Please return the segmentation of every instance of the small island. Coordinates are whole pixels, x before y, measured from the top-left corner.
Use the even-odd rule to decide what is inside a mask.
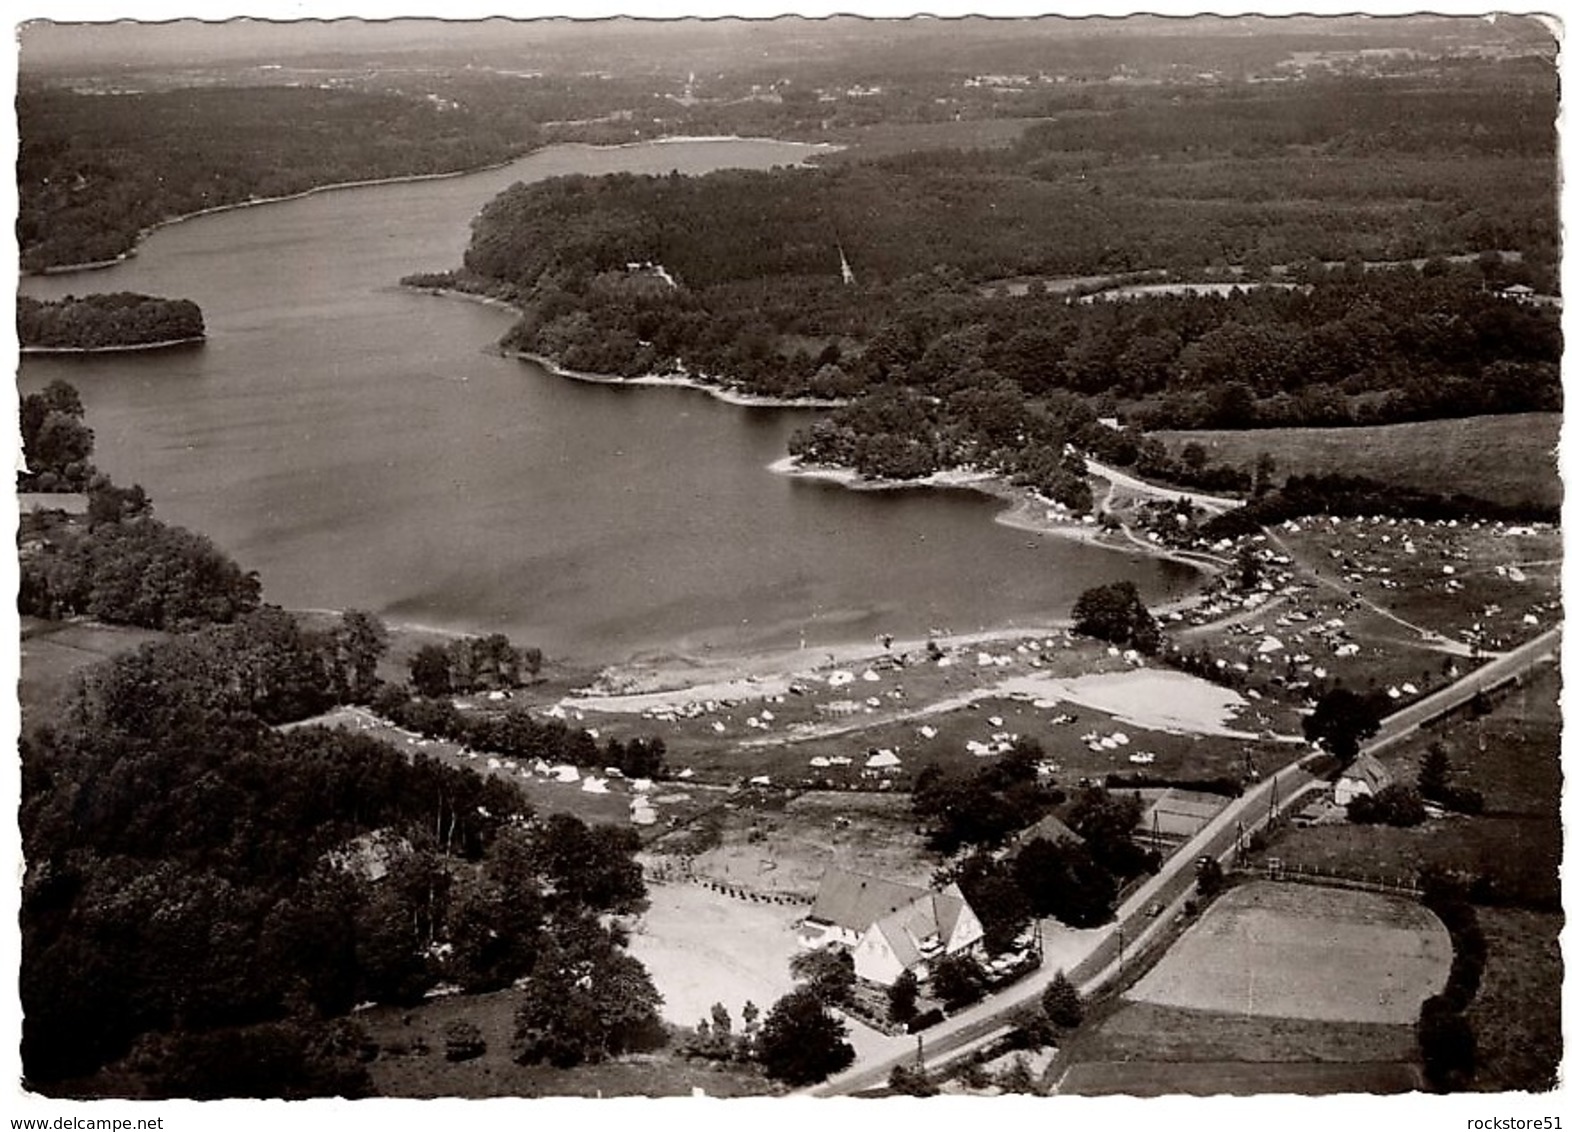
[[[117,292],[47,301],[18,296],[17,330],[20,347],[25,352],[92,352],[149,349],[200,342],[206,338],[203,315],[197,304],[187,299],[170,299],[125,292]]]

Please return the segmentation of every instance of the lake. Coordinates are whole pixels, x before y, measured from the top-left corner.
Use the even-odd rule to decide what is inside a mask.
[[[811,411],[738,407],[690,390],[600,385],[569,380],[491,352],[512,318],[494,307],[400,290],[399,277],[459,265],[473,215],[508,184],[563,174],[759,168],[802,160],[811,146],[729,139],[616,147],[554,146],[499,169],[452,179],[361,187],[200,217],[156,231],[132,260],[99,272],[23,279],[21,292],[39,298],[119,290],[193,299],[202,306],[210,338],[204,346],[144,354],[22,359],[19,385],[27,393],[60,376],[79,387],[97,440],[96,463],[122,484],[142,483],[163,519],[204,532],[263,579],[267,600],[293,608],[366,608],[394,621],[466,631],[501,631],[559,658],[600,661],[664,652],[734,651],[1024,625],[1064,615],[1089,585],[1129,578],[1152,603],[1194,586],[1191,569],[1018,531],[992,522],[1002,504],[973,492],[931,489],[865,493],[770,473],[794,429],[813,419]]]

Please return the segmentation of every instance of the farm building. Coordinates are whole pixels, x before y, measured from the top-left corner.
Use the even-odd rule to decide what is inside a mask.
[[[1362,795],[1371,795],[1392,784],[1393,778],[1389,770],[1373,756],[1361,754],[1341,775],[1334,785],[1334,801],[1336,805],[1345,806],[1355,797]]]
[[[840,943],[850,949],[857,976],[885,987],[893,984],[903,971],[910,970],[920,979],[927,977],[929,964],[939,957],[967,952],[981,941],[984,929],[955,884],[939,892],[831,867],[822,880],[815,903],[799,932],[799,942],[809,950]]]
[[[1184,789],[1163,787],[1144,791],[1118,789],[1109,792],[1116,796],[1126,797],[1132,794],[1140,797],[1145,807],[1135,833],[1148,844],[1174,844],[1186,842],[1208,824],[1230,802],[1226,796]]]

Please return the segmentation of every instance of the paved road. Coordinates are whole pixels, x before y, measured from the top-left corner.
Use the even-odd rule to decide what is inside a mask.
[[[1121,905],[1114,923],[1108,926],[1099,944],[1067,974],[1084,995],[1117,975],[1123,962],[1151,942],[1176,913],[1194,882],[1194,861],[1203,854],[1225,859],[1241,831],[1247,832],[1266,819],[1274,802],[1281,806],[1315,778],[1302,765],[1314,756],[1307,756],[1256,785],[1221,811],[1197,836],[1176,851],[1162,869]],[[1385,718],[1379,735],[1365,749],[1373,751],[1399,741],[1427,722],[1466,703],[1475,693],[1496,687],[1559,652],[1562,626],[1558,626],[1441,690]],[[930,1067],[959,1051],[1004,1034],[1011,1026],[1004,1020],[1014,1008],[1036,1001],[1055,972],[1044,969],[942,1022],[923,1034],[923,1058]],[[854,1066],[811,1090],[812,1095],[842,1095],[881,1087],[895,1064],[914,1065],[919,1044],[914,1036],[893,1045],[890,1053],[876,1060]],[[1155,904],[1162,910],[1156,918],[1147,914]]]
[[[1560,655],[1562,624],[1557,625],[1521,646],[1492,660],[1474,672],[1385,718],[1377,735],[1364,749],[1373,752],[1410,735],[1420,726],[1465,704],[1478,692],[1486,692],[1520,675],[1536,664]]]
[[[1203,854],[1221,857],[1231,849],[1239,829],[1248,830],[1266,817],[1274,799],[1273,779],[1266,779],[1223,809],[1195,838],[1177,850],[1160,872],[1146,882],[1121,905],[1115,921],[1103,929],[1103,937],[1093,950],[1066,974],[1085,994],[1118,973],[1120,964],[1148,942],[1173,917],[1194,881],[1194,861]],[[931,1066],[952,1051],[992,1035],[1002,1036],[1011,1026],[1000,1018],[1016,1007],[1037,1001],[1055,972],[1045,968],[935,1026],[923,1034],[924,1061]],[[840,1095],[880,1087],[895,1064],[914,1064],[917,1052],[917,1038],[906,1039],[880,1060],[855,1066],[812,1090],[813,1095]],[[1275,797],[1280,804],[1315,777],[1296,762],[1276,773]],[[1151,917],[1147,909],[1159,905],[1164,915]]]

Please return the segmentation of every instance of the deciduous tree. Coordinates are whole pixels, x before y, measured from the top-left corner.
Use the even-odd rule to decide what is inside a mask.
[[[782,997],[770,1010],[762,1024],[756,1044],[756,1055],[770,1078],[795,1086],[815,1083],[850,1065],[855,1057],[844,1023],[832,1016],[816,994],[806,990],[795,990]]]
[[[1318,743],[1344,765],[1351,763],[1358,753],[1360,743],[1378,733],[1381,722],[1379,701],[1373,696],[1365,696],[1340,687],[1331,690],[1318,701],[1314,709],[1304,720],[1303,727],[1306,738],[1313,743]]]

